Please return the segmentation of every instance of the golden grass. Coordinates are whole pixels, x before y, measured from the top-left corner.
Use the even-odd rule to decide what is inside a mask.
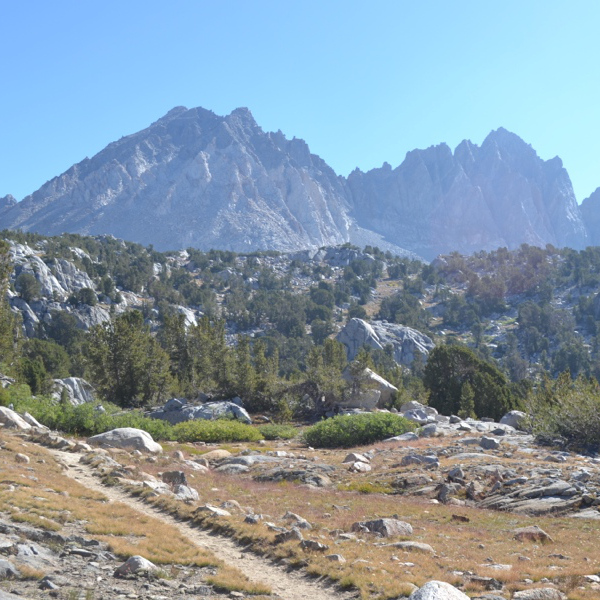
[[[45,577],[46,573],[40,570],[30,566],[26,564],[20,564],[19,567],[20,578],[27,580],[40,580]]]
[[[269,520],[279,521],[286,511],[298,513],[310,521],[314,528],[304,536],[329,545],[328,553],[342,554],[347,561],[341,564],[327,560],[323,554],[303,551],[296,542],[273,546],[274,534],[263,522],[256,525],[244,524],[243,515],[232,508],[232,518],[216,518],[204,514],[192,515],[195,508],[166,497],[146,498],[164,511],[234,538],[259,553],[287,561],[290,565],[305,566],[308,573],[335,581],[343,589],[355,589],[364,600],[395,598],[408,595],[413,588],[433,579],[448,581],[473,594],[482,590],[457,573],[469,571],[480,576],[490,576],[503,582],[508,593],[522,588],[525,577],[537,582],[545,578],[551,579],[573,600],[590,600],[599,596],[598,591],[584,585],[583,575],[600,572],[600,556],[597,551],[597,524],[577,519],[549,517],[530,518],[513,514],[433,504],[427,499],[387,493],[394,478],[406,471],[388,453],[386,457],[374,456],[374,472],[352,475],[343,470],[339,486],[325,489],[314,489],[292,483],[265,483],[213,473],[198,473],[186,470],[190,484],[199,490],[201,502],[215,505],[233,499]],[[153,545],[149,530],[155,526],[145,518],[137,517],[129,523],[126,509],[110,503],[110,521],[101,510],[108,505],[99,498],[82,500],[94,503],[94,520],[86,525],[91,534],[101,535],[123,556],[134,553],[164,564],[202,559],[188,554],[180,542],[166,546],[167,531],[160,531],[160,544]],[[345,540],[339,537],[339,532],[349,532],[354,522],[372,518],[393,516],[410,522],[414,529],[412,540],[430,544],[436,551],[435,555],[416,554],[383,545],[388,541],[366,536]],[[35,492],[53,501],[36,501],[29,489],[24,511],[61,523],[68,501],[55,492]],[[265,591],[254,587],[240,574],[234,577],[221,563],[214,584],[225,590],[238,590],[241,585],[249,593],[261,594]],[[544,545],[514,540],[513,529],[532,524],[539,525],[555,539],[554,543]],[[172,458],[164,456],[154,463],[128,457],[134,474],[143,471],[155,474],[172,466]],[[455,443],[452,439],[411,441],[410,447],[422,452],[434,445],[438,450]],[[346,451],[319,451],[310,454],[326,459],[329,464],[341,464]],[[512,458],[497,461],[519,470],[524,458],[516,451]],[[190,447],[173,444],[168,448],[190,454]],[[384,449],[406,448],[406,444],[377,444]],[[249,445],[231,444],[226,448],[234,453]],[[305,454],[309,451],[286,444],[284,449]],[[453,520],[453,514],[468,515],[468,523]],[[130,491],[143,498],[150,492],[132,487]],[[442,470],[457,463],[441,457]],[[83,517],[71,506],[68,519]],[[496,570],[492,564],[512,565],[509,570]],[[5,497],[4,485],[0,483],[0,508]],[[56,486],[74,496],[78,489]],[[566,560],[551,556],[562,552],[570,558]],[[208,446],[195,451],[209,451],[216,447]],[[12,472],[6,479],[18,480]],[[161,545],[164,549],[159,556],[156,551]]]
[[[271,591],[269,587],[259,583],[252,582],[238,570],[228,565],[222,565],[217,574],[206,579],[207,583],[214,586],[217,591],[232,592],[230,591],[244,592],[253,595],[269,595]]]
[[[553,580],[574,600],[587,600],[594,597],[594,590],[580,589],[571,583],[600,570],[600,556],[596,551],[597,530],[595,524],[577,519],[546,517],[532,518],[513,514],[434,504],[427,499],[378,493],[389,488],[372,474],[355,475],[336,488],[314,489],[292,483],[263,483],[211,473],[198,475],[192,472],[187,474],[191,484],[199,489],[202,502],[217,505],[232,498],[257,513],[268,515],[267,520],[279,520],[286,510],[300,514],[313,524],[313,529],[304,536],[328,544],[329,552],[342,554],[347,561],[343,565],[330,561],[321,554],[303,552],[294,541],[273,547],[274,533],[263,524],[251,525],[243,523],[241,515],[235,514],[230,518],[194,517],[196,523],[232,536],[262,553],[278,558],[284,558],[291,564],[304,565],[309,573],[336,581],[343,588],[356,588],[364,599],[400,597],[431,579],[444,580],[478,592],[477,585],[466,583],[463,577],[453,573],[469,571],[481,576],[490,576],[503,582],[509,592],[520,589],[524,578],[540,581],[543,577]],[[349,531],[354,522],[371,518],[393,516],[410,522],[415,530],[411,540],[429,543],[437,551],[434,556],[416,554],[385,546],[375,538],[360,535],[358,540],[341,541],[336,531]],[[532,524],[539,525],[555,539],[554,545],[542,545],[514,540],[513,529]],[[153,500],[170,512],[189,517],[192,510],[177,503]],[[344,452],[326,451],[317,454],[334,464],[343,460]],[[468,514],[469,522],[454,521],[453,514]],[[550,555],[562,552],[569,555],[569,560],[560,560]],[[410,446],[424,448],[433,441],[424,440]],[[512,565],[509,570],[497,570],[492,564]],[[442,446],[451,444],[453,440],[434,440]],[[442,468],[456,464],[442,458]],[[515,466],[519,465],[520,456],[514,459]],[[525,562],[518,557],[530,558]]]
[[[53,531],[61,531],[66,523],[77,521],[84,523],[85,530],[96,538],[107,543],[112,552],[123,559],[138,554],[157,564],[174,564],[218,567],[216,576],[225,590],[230,579],[233,589],[253,594],[267,594],[270,590],[264,586],[247,581],[242,573],[230,565],[226,565],[211,553],[195,545],[174,527],[157,518],[145,515],[122,503],[109,502],[105,495],[88,489],[64,474],[62,468],[45,449],[0,431],[0,436],[6,445],[0,452],[0,511],[10,515],[12,520]],[[14,462],[15,452],[26,453],[30,458],[30,464],[26,466]],[[38,578],[44,575],[32,569],[23,571],[20,566],[23,578]]]

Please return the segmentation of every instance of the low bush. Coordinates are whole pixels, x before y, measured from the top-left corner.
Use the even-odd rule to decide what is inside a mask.
[[[545,380],[529,397],[527,409],[530,416],[530,425],[539,442],[562,446],[563,448],[593,452],[600,450],[600,386],[595,379],[586,379],[583,375],[572,381],[567,371],[554,381]]]
[[[173,428],[174,439],[179,442],[193,442],[197,441],[210,442],[237,442],[258,441],[264,439],[259,430],[251,426],[232,420],[217,420],[215,421],[188,421],[177,424]]]
[[[258,429],[263,437],[267,440],[288,439],[292,439],[298,435],[298,429],[290,425],[279,425],[267,424],[259,427]]]
[[[349,447],[369,444],[402,434],[415,429],[415,424],[401,416],[395,414],[382,412],[337,416],[320,422],[306,430],[303,434],[303,439],[309,446],[325,448]]]
[[[166,421],[147,417],[140,411],[135,410],[123,412],[121,408],[110,403],[103,403],[104,411],[99,411],[97,403],[89,403],[73,406],[69,403],[58,403],[52,399],[44,397],[31,397],[26,386],[20,386],[24,388],[4,399],[13,402],[16,411],[22,414],[27,411],[41,423],[55,430],[82,436],[91,436],[117,428],[130,427],[146,431],[157,441],[164,440],[186,442],[204,441],[211,442],[257,441],[264,438],[257,428],[227,419],[212,421],[188,421],[174,426]]]

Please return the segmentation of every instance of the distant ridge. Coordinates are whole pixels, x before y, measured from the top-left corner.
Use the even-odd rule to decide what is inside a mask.
[[[65,232],[112,235],[165,250],[189,247],[226,249],[240,251],[271,249],[287,251],[349,242],[374,245],[398,253],[413,253],[431,259],[441,252],[457,251],[465,253],[504,246],[512,249],[522,243],[580,248],[600,242],[600,192],[595,194],[578,207],[569,177],[559,158],[543,162],[525,141],[502,128],[491,132],[480,147],[464,140],[454,152],[445,144],[410,152],[395,170],[389,165],[363,173],[357,169],[346,178],[340,177],[300,139],[287,139],[281,132],[265,133],[247,108],[238,108],[224,118],[202,108],[176,107],[146,129],[113,142],[92,158],[81,161],[17,204],[11,196],[0,199],[0,227],[33,231],[50,235]]]

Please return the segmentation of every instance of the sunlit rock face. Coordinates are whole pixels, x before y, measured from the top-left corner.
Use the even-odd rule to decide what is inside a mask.
[[[203,108],[176,108],[144,130],[115,141],[91,159],[86,158],[17,204],[11,196],[0,199],[0,226],[53,235],[68,232],[87,234],[109,234],[132,241],[153,245],[160,250],[192,247],[245,251],[271,249],[289,251],[351,242],[361,246],[372,245],[403,255],[406,250],[428,259],[453,251],[465,253],[502,247],[514,248],[522,244],[584,247],[600,237],[600,227],[595,226],[598,201],[586,203],[593,236],[586,228],[567,173],[558,157],[544,162],[524,140],[502,128],[492,132],[480,147],[464,140],[454,152],[445,144],[410,152],[395,170],[389,165],[364,173],[356,169],[348,178],[340,177],[300,139],[287,139],[282,132],[265,133],[247,109],[241,108],[222,118]]]
[[[129,240],[153,245],[160,249],[189,247],[230,249],[239,251],[269,248],[284,250],[339,244],[347,241],[350,222],[342,180],[300,140],[287,140],[282,133],[264,133],[247,109],[238,109],[225,117],[220,117],[207,110],[176,108],[148,128],[111,144],[91,159],[85,159],[51,181],[16,205],[6,200],[0,216],[5,227],[57,234],[67,231],[88,234],[108,233]]]

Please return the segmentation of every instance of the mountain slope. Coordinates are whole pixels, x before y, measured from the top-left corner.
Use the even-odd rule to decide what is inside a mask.
[[[112,144],[91,159],[85,159],[14,206],[8,206],[1,215],[4,226],[53,234],[69,231],[90,234],[106,233],[162,248],[188,247],[251,250],[263,248],[294,249],[348,241],[349,220],[343,184],[324,162],[311,154],[303,140],[286,140],[282,133],[266,134],[258,127],[248,109],[238,109],[223,119],[201,108],[189,110],[180,107],[173,110],[148,128]]]
[[[348,179],[353,215],[362,225],[379,233],[391,242],[400,243],[421,255],[431,258],[440,253],[456,250],[465,253],[504,246],[514,248],[523,243],[540,246],[550,243],[557,246],[586,247],[587,232],[577,205],[569,177],[559,158],[542,161],[532,148],[515,135],[502,128],[491,133],[480,147],[464,140],[453,153],[446,144],[409,152],[403,163],[394,170],[388,165],[365,173],[355,170]]]
[[[505,246],[512,250],[524,242],[531,245],[582,248],[600,239],[596,232],[597,202],[588,203],[584,216],[592,225],[593,235],[587,230],[567,173],[558,157],[544,162],[526,142],[502,128],[491,132],[480,147],[464,140],[454,152],[445,144],[410,152],[395,170],[388,164],[364,173],[356,169],[347,179],[339,176],[300,139],[288,140],[281,132],[265,133],[243,107],[222,118],[203,108],[177,107],[144,130],[115,141],[91,159],[81,161],[17,204],[10,196],[0,200],[0,226],[53,235],[66,231],[87,234],[108,234],[163,249],[194,247],[245,251],[262,249],[293,250],[351,242],[406,254],[403,248],[428,259],[455,250],[465,253]]]

